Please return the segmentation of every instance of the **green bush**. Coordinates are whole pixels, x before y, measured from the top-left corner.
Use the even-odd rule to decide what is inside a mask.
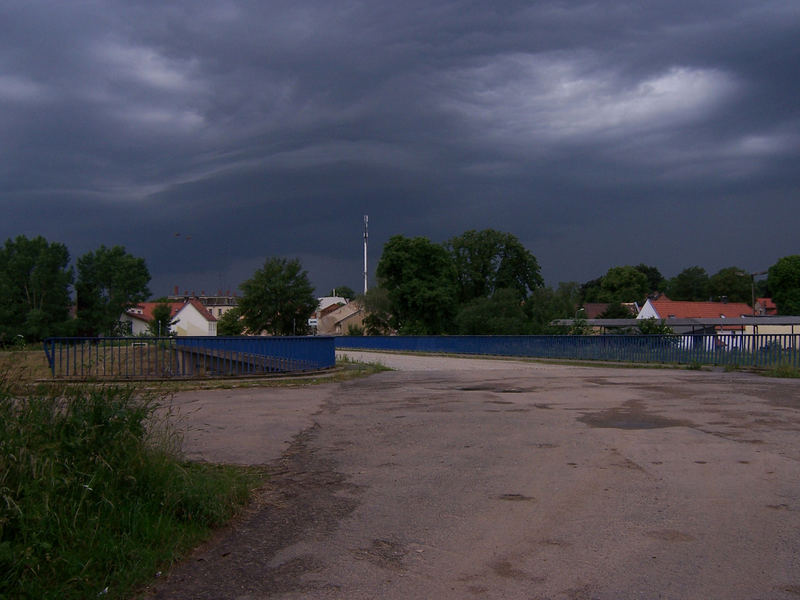
[[[159,566],[176,559],[180,552],[201,540],[210,527],[224,522],[248,496],[256,476],[238,469],[183,463],[178,453],[180,439],[165,418],[155,418],[161,402],[156,399],[139,397],[132,388],[87,389],[14,398],[0,381],[0,599],[33,598],[123,598],[155,574]]]
[[[791,365],[787,364],[783,364],[773,368],[768,371],[768,375],[775,377],[784,378],[800,378],[800,369]]]

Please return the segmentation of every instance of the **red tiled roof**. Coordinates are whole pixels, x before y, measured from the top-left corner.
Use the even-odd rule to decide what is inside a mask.
[[[174,318],[177,313],[185,307],[186,302],[142,302],[125,312],[130,316],[148,322],[153,321],[153,311],[155,307],[161,304],[167,304],[170,308],[170,318]],[[187,301],[208,321],[215,321],[217,320],[197,298],[192,298]],[[140,313],[135,309],[142,309]]]
[[[700,302],[674,301],[663,297],[656,300],[649,300],[661,319],[674,318],[738,318],[744,316],[752,316],[754,310],[745,303]]]
[[[590,319],[596,319],[601,314],[606,311],[609,305],[608,303],[585,303],[582,308],[585,312],[585,318]]]
[[[339,309],[340,307],[346,305],[343,303],[334,303],[336,304],[331,304],[320,311],[320,318],[329,314]]]
[[[595,319],[599,318],[601,314],[605,312],[611,305],[610,303],[586,303],[581,307],[585,312],[585,318],[590,319]],[[636,317],[636,309],[634,303],[622,303],[622,306],[627,308],[631,313],[631,318]]]
[[[765,314],[770,315],[777,315],[777,307],[771,298],[757,298],[756,301],[763,309]]]

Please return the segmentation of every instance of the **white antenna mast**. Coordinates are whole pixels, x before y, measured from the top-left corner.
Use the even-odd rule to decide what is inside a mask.
[[[364,215],[363,241],[364,245],[364,270],[363,274],[364,278],[364,294],[366,294],[368,289],[368,279],[367,258],[368,236],[368,215]]]

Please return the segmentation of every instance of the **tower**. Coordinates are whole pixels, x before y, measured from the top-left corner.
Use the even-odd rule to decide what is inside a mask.
[[[364,215],[363,237],[364,253],[364,269],[363,273],[364,281],[364,294],[366,294],[368,289],[368,275],[367,260],[368,238],[368,215]]]

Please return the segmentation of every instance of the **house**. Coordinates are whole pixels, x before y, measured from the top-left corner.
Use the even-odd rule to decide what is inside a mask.
[[[673,301],[662,295],[657,299],[648,299],[636,318],[641,319],[655,318],[660,320],[677,319],[717,319],[746,317],[753,315],[753,309],[747,303],[719,302],[705,302]],[[720,326],[724,330],[728,326]],[[740,330],[743,326],[737,326]]]
[[[318,333],[332,335],[347,335],[349,326],[363,327],[363,320],[366,315],[360,303],[356,301],[352,301],[342,305],[332,305],[320,312],[324,313],[318,321]]]
[[[747,326],[741,323],[727,325],[718,321],[725,319],[733,319],[738,320],[743,317],[753,317],[753,309],[747,303],[716,302],[673,301],[663,295],[656,299],[648,299],[638,314],[637,319],[661,319],[677,333],[690,335],[684,336],[682,343],[687,347],[695,346],[696,338],[707,351],[719,347],[731,348],[740,344],[741,336],[737,342],[736,335],[745,334]],[[672,324],[671,320],[690,320],[689,324]]]
[[[319,319],[324,315],[320,314],[327,309],[332,306],[337,306],[344,305],[348,303],[347,299],[343,297],[333,296],[327,296],[318,298],[318,305],[315,316]]]
[[[238,297],[235,292],[231,294],[230,289],[224,292],[220,289],[216,295],[211,294],[207,295],[204,289],[198,296],[193,290],[191,293],[187,290],[182,294],[179,293],[179,287],[175,286],[173,294],[167,297],[167,300],[171,302],[186,302],[190,299],[195,298],[214,316],[218,319],[228,311],[238,306]]]
[[[129,309],[119,318],[121,323],[130,323],[130,334],[135,335],[145,335],[150,333],[148,326],[153,319],[153,311],[159,304],[166,304],[170,307],[172,324],[170,333],[179,336],[217,336],[217,320],[203,305],[197,298],[191,298],[184,302],[148,302],[140,303]],[[165,331],[164,335],[168,335]]]
[[[778,314],[777,306],[776,305],[771,298],[757,298],[755,304],[755,314],[758,316],[773,316]]]
[[[608,310],[612,303],[584,303],[580,310],[585,314],[578,315],[586,319],[597,319]],[[632,302],[630,303],[620,303],[624,308],[628,309],[631,318],[635,317],[639,311],[638,303]]]

